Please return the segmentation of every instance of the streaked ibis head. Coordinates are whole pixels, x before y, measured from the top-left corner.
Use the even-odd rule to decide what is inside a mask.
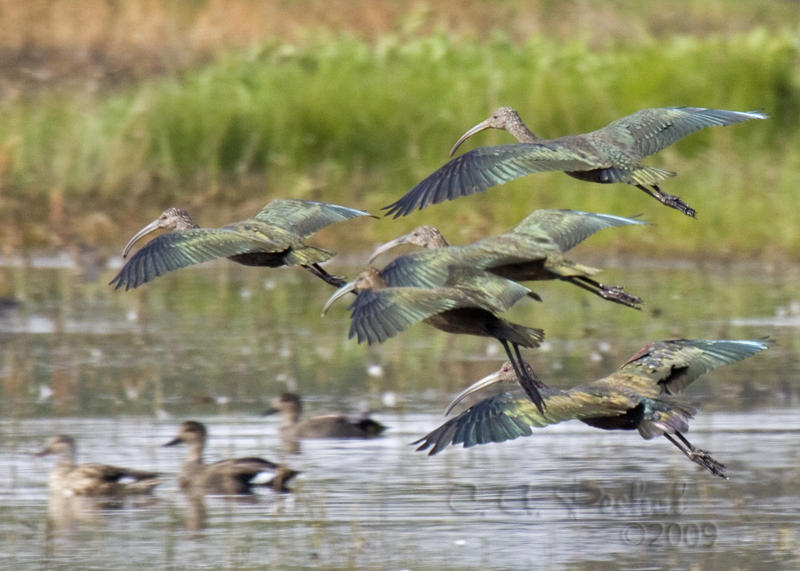
[[[385,243],[374,251],[369,258],[367,263],[369,264],[379,256],[395,247],[406,244],[414,245],[428,249],[432,249],[450,246],[445,238],[436,227],[428,225],[424,225],[416,228],[407,234]]]
[[[358,292],[367,289],[380,289],[386,287],[386,282],[381,276],[379,270],[373,267],[369,267],[353,280],[347,283],[337,290],[327,301],[323,307],[322,314],[324,316],[333,304],[342,297],[351,292]]]
[[[426,177],[397,201],[384,207],[388,214],[398,217],[434,204],[479,192],[529,174],[557,170],[577,179],[600,184],[623,183],[632,185],[664,204],[694,218],[697,213],[678,197],[662,191],[658,184],[673,176],[675,172],[640,164],[642,159],[658,152],[694,132],[707,127],[731,125],[754,119],[767,119],[767,114],[753,111],[736,111],[691,107],[668,107],[643,109],[590,132],[549,139],[541,139],[528,129],[513,110],[506,108],[498,110],[488,119],[471,128],[458,140],[451,153],[468,137],[487,128],[501,128],[516,138],[519,143],[477,147],[453,159]]]
[[[197,228],[198,226],[194,222],[187,211],[181,208],[176,207],[172,207],[167,209],[157,218],[138,231],[129,241],[125,246],[122,253],[122,257],[126,258],[134,244],[147,235],[157,230],[162,230],[170,231]]]
[[[497,109],[492,113],[490,117],[472,127],[461,136],[450,150],[449,155],[453,156],[462,143],[472,136],[484,130],[493,128],[504,130],[516,137],[519,142],[532,142],[538,139],[536,135],[532,133],[524,123],[517,112],[511,107],[504,106]]]
[[[498,383],[508,382],[509,383],[518,383],[518,378],[513,365],[510,360],[503,364],[499,370],[480,379],[465,389],[457,395],[445,409],[444,416],[448,416],[459,403],[476,392],[480,392],[489,387]],[[530,365],[526,362],[523,363],[526,371],[533,377],[533,371]]]

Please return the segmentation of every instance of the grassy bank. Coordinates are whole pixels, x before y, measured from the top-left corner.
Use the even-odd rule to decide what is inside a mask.
[[[273,197],[314,198],[378,211],[447,159],[447,150],[462,132],[502,104],[514,106],[538,134],[548,137],[591,130],[643,107],[689,105],[768,112],[774,119],[698,133],[645,162],[680,173],[664,185],[700,211],[696,222],[662,207],[631,187],[587,185],[555,172],[531,176],[476,196],[436,206],[401,221],[361,225],[362,235],[341,238],[354,244],[391,237],[419,223],[435,223],[460,241],[507,228],[536,207],[567,207],[623,214],[641,213],[657,225],[634,241],[616,236],[598,237],[597,244],[644,254],[800,255],[800,238],[794,206],[800,197],[800,158],[797,133],[800,120],[800,63],[796,35],[759,29],[738,34],[643,39],[640,43],[597,47],[586,41],[559,41],[540,38],[518,43],[499,33],[485,41],[457,39],[447,33],[408,37],[388,34],[374,43],[342,35],[296,44],[276,42],[228,52],[199,68],[146,80],[125,88],[103,92],[60,91],[5,102],[0,130],[1,239],[5,248],[52,243],[52,229],[64,240],[119,241],[169,204],[191,206],[206,225],[216,225],[248,215]],[[489,131],[469,145],[509,143],[508,135]]]

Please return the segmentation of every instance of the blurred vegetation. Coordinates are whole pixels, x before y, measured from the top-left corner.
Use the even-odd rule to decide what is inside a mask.
[[[663,207],[629,186],[582,184],[558,172],[530,176],[479,195],[435,206],[400,221],[383,220],[330,231],[341,251],[393,237],[420,223],[434,223],[457,243],[506,229],[536,207],[566,207],[628,215],[642,212],[655,226],[634,240],[605,232],[590,242],[596,247],[643,254],[783,257],[800,255],[800,235],[793,206],[800,197],[798,124],[800,120],[800,49],[793,4],[679,1],[681,8],[618,1],[590,9],[582,2],[503,3],[463,2],[463,13],[421,2],[403,12],[393,3],[344,2],[339,13],[315,1],[273,3],[235,2],[224,12],[220,2],[116,3],[93,0],[86,9],[97,17],[79,33],[63,2],[31,4],[23,19],[15,3],[0,4],[30,34],[8,33],[3,45],[17,56],[63,58],[68,49],[82,48],[98,70],[74,69],[73,76],[86,79],[82,89],[64,77],[46,89],[33,89],[24,80],[4,86],[0,130],[0,246],[7,252],[20,247],[60,246],[75,242],[120,246],[129,234],[173,203],[192,209],[201,225],[214,226],[246,217],[274,197],[312,198],[378,211],[448,159],[446,152],[459,135],[499,105],[515,106],[537,134],[547,137],[589,131],[644,107],[687,105],[768,112],[774,119],[697,133],[645,162],[679,173],[663,186],[699,210],[696,222]],[[468,145],[509,143],[506,133],[488,132]],[[359,7],[363,11],[361,29],[344,17]]]

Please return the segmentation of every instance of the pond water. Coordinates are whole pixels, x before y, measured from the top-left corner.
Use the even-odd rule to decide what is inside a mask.
[[[546,383],[564,387],[604,376],[650,340],[670,338],[772,338],[777,345],[745,361],[712,372],[687,391],[703,406],[691,425],[690,440],[728,465],[727,482],[697,468],[664,439],[642,440],[637,433],[603,432],[573,421],[538,430],[531,437],[468,449],[453,448],[430,458],[408,444],[442,423],[441,411],[457,391],[500,366],[503,351],[491,340],[449,336],[420,324],[379,346],[367,347],[347,339],[348,313],[342,302],[321,319],[319,310],[333,289],[298,270],[246,268],[223,262],[175,272],[131,292],[113,291],[106,285],[114,270],[103,270],[90,282],[62,259],[6,260],[0,271],[0,295],[8,298],[0,310],[0,482],[0,563],[6,568],[227,568],[294,567],[402,569],[444,568],[697,569],[800,568],[800,447],[800,384],[800,295],[798,267],[647,263],[640,260],[588,259],[577,254],[572,258],[608,269],[601,276],[643,297],[648,304],[641,313],[605,302],[565,283],[535,284],[544,303],[524,302],[507,314],[511,320],[546,329],[545,347],[525,353]],[[186,418],[206,422],[211,435],[205,459],[260,455],[302,471],[289,495],[260,489],[253,498],[185,498],[174,479],[186,450],[162,447]],[[151,499],[119,502],[54,501],[48,498],[47,477],[55,459],[33,457],[49,435],[66,432],[77,439],[79,461],[98,461],[164,472],[165,480]],[[389,428],[382,438],[364,441],[308,440],[293,454],[281,448],[277,418],[260,416],[272,396],[290,388],[304,395],[307,413],[369,411]]]

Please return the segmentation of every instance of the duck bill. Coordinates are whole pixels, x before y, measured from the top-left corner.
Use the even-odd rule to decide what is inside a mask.
[[[268,416],[276,414],[279,412],[279,409],[273,407],[266,410],[261,413],[261,416]]]
[[[351,292],[355,291],[355,280],[347,283],[335,292],[328,300],[323,307],[322,312],[323,317],[333,304],[342,297]]]
[[[163,447],[168,447],[177,445],[182,443],[184,441],[179,437],[177,437],[172,440],[164,444]]]
[[[462,143],[472,136],[486,129],[490,128],[489,120],[488,119],[479,123],[471,128],[462,135],[452,147],[449,153],[450,156],[453,156],[456,151]]]
[[[138,241],[145,236],[159,229],[159,219],[153,221],[144,227],[135,234],[128,242],[125,246],[122,252],[122,257],[126,258],[131,249],[134,245]]]
[[[503,381],[499,371],[491,374],[477,381],[457,395],[447,407],[443,416],[447,416],[461,401],[475,393],[483,390],[490,386]]]
[[[396,247],[409,243],[408,239],[410,235],[406,234],[383,244],[373,251],[367,262],[369,265],[379,256],[384,253]]]

